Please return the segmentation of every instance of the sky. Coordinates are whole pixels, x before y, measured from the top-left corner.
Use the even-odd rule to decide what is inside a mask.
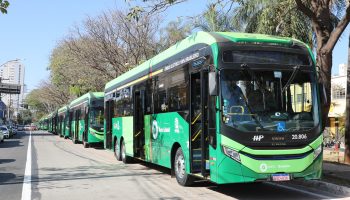
[[[0,65],[10,60],[19,59],[25,66],[25,83],[27,86],[27,92],[38,87],[41,81],[49,79],[49,73],[48,69],[50,54],[60,40],[69,34],[71,28],[75,25],[79,24],[88,16],[97,16],[103,11],[114,9],[119,9],[126,10],[127,6],[124,0],[100,0],[96,1],[86,0],[49,0],[27,0],[23,1],[9,0],[11,4],[6,15],[0,15]],[[191,0],[185,3],[177,5],[168,10],[163,14],[164,20],[164,24],[181,16],[193,16],[202,12],[206,7],[206,1]],[[349,26],[335,48],[333,55],[333,70],[336,74],[339,63],[347,63],[347,55],[349,36]]]

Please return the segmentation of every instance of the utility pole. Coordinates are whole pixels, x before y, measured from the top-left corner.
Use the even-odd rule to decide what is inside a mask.
[[[347,75],[346,94],[346,107],[345,114],[346,112],[345,131],[345,146],[344,161],[346,164],[350,164],[350,34],[349,34],[348,53]]]

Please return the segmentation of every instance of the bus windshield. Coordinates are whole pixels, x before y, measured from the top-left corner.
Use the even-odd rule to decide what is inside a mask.
[[[315,106],[317,102],[315,86],[315,78],[310,70],[310,66],[306,67],[295,66],[272,69],[251,68],[247,66],[246,68],[238,70],[232,69],[222,69],[220,75],[221,79],[222,113],[223,124],[244,132],[256,132],[260,131],[281,132],[291,132],[311,129],[318,124],[318,112]]]
[[[92,107],[90,117],[90,126],[94,129],[98,131],[102,131],[103,130],[104,120],[104,107],[99,106],[97,107]]]

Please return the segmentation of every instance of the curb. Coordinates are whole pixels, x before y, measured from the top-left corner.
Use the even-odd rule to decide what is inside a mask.
[[[350,188],[332,183],[327,182],[320,180],[295,180],[293,181],[288,183],[288,184],[293,185],[297,185],[310,188],[312,189],[316,189],[339,196],[350,196]]]

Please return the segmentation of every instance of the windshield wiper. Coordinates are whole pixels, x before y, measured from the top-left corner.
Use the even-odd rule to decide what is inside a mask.
[[[291,76],[284,87],[283,86],[282,92],[282,94],[291,83],[294,79],[300,68],[300,66],[298,65],[293,67],[293,71]]]

